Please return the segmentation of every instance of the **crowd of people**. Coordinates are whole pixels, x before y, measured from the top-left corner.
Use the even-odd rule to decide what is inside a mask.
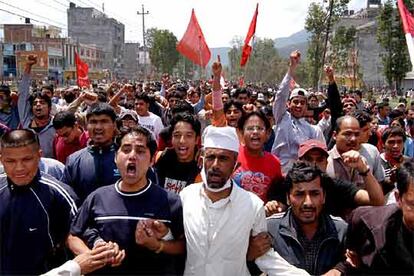
[[[211,80],[194,82],[175,80],[165,73],[160,82],[98,84],[86,89],[76,87],[56,88],[51,85],[38,86],[31,78],[31,68],[37,61],[37,56],[29,55],[17,92],[6,85],[0,86],[0,170],[0,275],[71,275],[92,274],[135,275],[331,275],[365,274],[414,275],[414,103],[402,97],[394,108],[387,98],[365,100],[361,91],[339,92],[333,68],[326,66],[325,73],[328,84],[326,91],[315,93],[302,88],[295,82],[295,73],[300,62],[300,52],[291,52],[287,73],[277,88],[234,84],[223,81],[221,61],[213,62]]]

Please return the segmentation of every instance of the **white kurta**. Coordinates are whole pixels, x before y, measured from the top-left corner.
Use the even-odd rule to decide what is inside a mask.
[[[202,184],[193,184],[184,188],[180,194],[182,202],[187,252],[185,275],[209,276],[232,275],[250,275],[246,263],[246,257],[250,237],[267,230],[264,207],[261,199],[252,193],[246,191],[234,184],[229,197],[213,203],[206,195]],[[261,270],[271,275],[309,275],[304,271],[289,264],[273,250],[269,250],[266,254],[255,260]]]

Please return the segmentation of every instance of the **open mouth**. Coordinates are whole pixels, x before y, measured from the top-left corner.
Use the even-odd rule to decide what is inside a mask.
[[[182,155],[187,154],[188,150],[188,147],[179,147],[178,149],[178,153]]]
[[[250,141],[252,145],[257,145],[261,144],[261,140],[260,137],[254,137],[250,138]]]
[[[127,166],[127,174],[130,175],[135,175],[136,171],[136,165],[133,163],[129,163]]]

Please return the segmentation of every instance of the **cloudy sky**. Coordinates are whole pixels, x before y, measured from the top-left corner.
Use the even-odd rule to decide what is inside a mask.
[[[141,11],[142,3],[150,14],[145,17],[146,28],[155,27],[161,29],[167,29],[171,31],[180,39],[185,31],[189,20],[192,8],[194,8],[198,19],[208,44],[211,47],[229,46],[232,39],[236,36],[245,36],[257,2],[259,3],[259,14],[256,33],[258,37],[274,38],[288,36],[304,28],[304,23],[308,7],[311,2],[320,2],[324,0],[71,0],[80,7],[92,6],[101,10],[103,5],[107,14],[125,24],[125,32],[126,40],[142,42],[142,17],[137,16],[137,10]],[[0,24],[24,23],[23,15],[35,19],[53,24],[66,29],[67,21],[66,9],[69,4],[70,0],[0,0]],[[350,0],[350,8],[357,10],[365,6],[366,0]],[[1,10],[6,10],[21,15],[20,17]],[[37,22],[33,24],[42,24]]]

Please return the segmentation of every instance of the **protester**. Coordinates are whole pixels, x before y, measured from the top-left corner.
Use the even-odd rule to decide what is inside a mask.
[[[119,137],[119,147],[115,157],[115,162],[122,178],[114,184],[99,188],[87,197],[72,225],[71,234],[80,237],[85,243],[84,247],[93,249],[101,243],[113,242],[117,246],[113,261],[96,273],[103,274],[121,274],[168,275],[175,274],[174,259],[167,254],[184,254],[182,211],[180,199],[177,195],[167,192],[151,181],[147,176],[147,172],[155,154],[157,145],[149,130],[140,126],[132,129],[127,133]],[[158,222],[166,222],[171,232],[166,231],[163,235]],[[178,241],[173,240],[167,235],[168,233]]]
[[[89,135],[78,123],[75,114],[68,111],[61,111],[56,114],[53,119],[53,126],[56,131],[56,135],[53,141],[53,152],[56,159],[65,164],[68,156],[77,151],[86,147],[89,139]]]
[[[109,185],[115,183],[120,177],[119,173],[114,161],[115,153],[117,148],[114,142],[114,138],[116,134],[116,127],[115,123],[116,115],[112,107],[107,104],[101,103],[96,103],[87,114],[87,128],[90,139],[88,146],[70,155],[67,159],[65,171],[65,179],[66,183],[73,187],[76,193],[82,201],[92,192],[99,187]]]
[[[19,87],[18,109],[19,109],[20,124],[26,129],[31,129],[38,133],[39,137],[40,146],[42,150],[42,156],[53,158],[53,139],[55,135],[55,130],[52,123],[51,110],[51,100],[48,96],[41,93],[41,92],[30,95],[29,91],[31,79],[31,69],[33,65],[37,63],[37,56],[30,55],[27,60],[25,66],[23,77]]]
[[[273,113],[274,115],[276,128],[275,133],[276,135],[272,149],[272,153],[276,155],[280,160],[283,173],[287,173],[290,168],[292,163],[297,159],[297,153],[300,143],[310,139],[317,139],[317,132],[303,117],[306,110],[307,102],[306,91],[300,88],[296,88],[289,94],[289,88],[290,84],[293,79],[296,69],[300,61],[300,52],[296,51],[291,53],[290,58],[290,63],[288,71],[281,84],[279,89],[276,93],[273,105]]]
[[[268,201],[269,191],[274,190],[280,185],[283,179],[279,159],[272,154],[264,151],[264,145],[270,134],[271,128],[270,123],[262,112],[251,112],[242,117],[238,122],[238,129],[241,134],[241,143],[237,161],[240,165],[233,174],[233,178],[236,184],[246,190],[254,193],[262,199],[265,203]]]
[[[183,188],[195,182],[201,170],[198,164],[198,158],[199,154],[198,145],[199,144],[201,127],[200,123],[195,116],[187,113],[178,113],[172,118],[170,128],[172,140],[172,148],[168,148],[161,152],[159,154],[154,167],[158,177],[158,184],[166,190],[179,194]]]
[[[322,181],[322,171],[314,165],[302,162],[295,162],[292,168],[287,175],[288,194],[287,194],[290,207],[285,214],[279,214],[268,218],[268,231],[272,238],[272,247],[286,260],[291,264],[306,270],[310,275],[321,275],[331,270],[341,261],[345,260],[345,238],[347,225],[343,220],[329,216],[324,208],[326,196],[326,182]]]
[[[184,227],[186,240],[187,257],[184,275],[249,275],[246,264],[246,257],[250,235],[257,236],[260,232],[267,231],[263,202],[255,195],[233,184],[231,177],[236,167],[239,144],[235,129],[231,127],[209,127],[204,138],[204,150],[202,176],[203,183],[188,185],[180,194],[183,206]],[[270,248],[265,254],[255,260],[258,267],[269,275],[288,274],[302,275],[306,273],[290,265]]]
[[[53,261],[59,259],[61,251],[65,244],[69,231],[71,221],[77,211],[75,201],[56,179],[40,172],[39,165],[41,154],[40,144],[37,136],[32,130],[12,130],[1,137],[1,155],[0,160],[4,167],[5,174],[0,175],[0,224],[2,229],[0,247],[0,271],[2,275],[17,274],[41,274],[54,267]]]
[[[414,225],[413,221],[414,181],[414,162],[411,160],[403,164],[398,170],[396,175],[397,185],[397,190],[394,195],[398,203],[380,207],[361,207],[355,210],[352,215],[347,235],[347,263],[340,271],[348,274],[355,273],[369,275],[411,275],[414,270],[413,247],[413,233]]]

